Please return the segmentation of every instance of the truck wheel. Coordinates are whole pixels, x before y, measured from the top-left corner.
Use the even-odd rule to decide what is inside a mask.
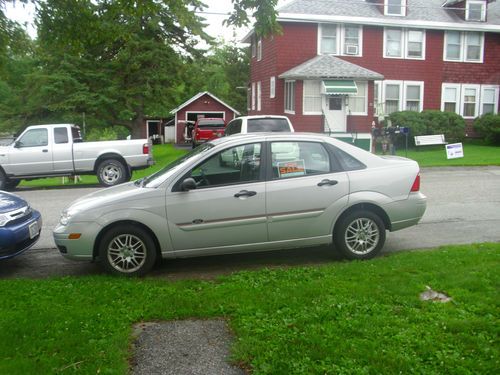
[[[120,184],[129,180],[127,168],[123,164],[123,163],[115,159],[107,159],[100,163],[97,170],[97,177],[101,185],[106,186],[112,186]]]
[[[146,231],[139,227],[128,224],[115,227],[105,233],[99,245],[99,258],[101,263],[108,272],[115,274],[127,276],[142,276],[152,269],[157,259],[157,253],[155,245],[151,237]]]
[[[349,259],[369,259],[374,257],[383,247],[385,240],[385,225],[378,215],[370,211],[360,210],[356,210],[340,219],[340,221],[336,227],[334,234],[334,242],[337,249],[341,252],[343,256]]]

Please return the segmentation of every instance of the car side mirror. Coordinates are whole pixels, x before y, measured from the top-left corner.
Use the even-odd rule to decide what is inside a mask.
[[[181,184],[181,186],[180,186],[182,191],[188,191],[196,189],[197,187],[196,181],[192,178],[190,177],[185,179],[184,179]]]
[[[14,148],[21,148],[22,144],[22,142],[20,141],[15,141],[14,144]]]

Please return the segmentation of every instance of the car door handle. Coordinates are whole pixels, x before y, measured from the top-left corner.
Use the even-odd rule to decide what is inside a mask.
[[[47,153],[48,151],[48,149],[43,149],[42,152]]]
[[[319,186],[330,185],[332,186],[337,184],[339,182],[335,180],[323,179],[325,180],[323,180],[316,185]]]
[[[250,196],[255,196],[257,193],[255,191],[251,191],[243,190],[234,195],[235,198],[237,198],[245,196],[252,197]]]

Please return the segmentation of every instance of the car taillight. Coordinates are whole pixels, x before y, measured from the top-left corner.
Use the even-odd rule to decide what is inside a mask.
[[[149,154],[150,147],[148,143],[144,143],[146,144],[143,144],[143,154]]]
[[[418,192],[420,189],[420,174],[417,174],[417,175],[411,188],[411,192]]]

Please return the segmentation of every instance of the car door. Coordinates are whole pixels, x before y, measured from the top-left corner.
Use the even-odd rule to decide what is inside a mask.
[[[301,141],[274,141],[269,143],[269,151],[271,156],[266,191],[266,201],[268,220],[269,241],[281,241],[305,239],[325,239],[331,238],[333,222],[339,213],[348,204],[349,183],[348,176],[338,165],[334,156],[330,154],[321,142]]]
[[[67,127],[53,127],[53,137],[54,141],[52,150],[53,160],[53,170],[56,172],[69,172],[73,171],[73,154]]]
[[[212,254],[220,252],[232,252],[243,251],[253,244],[267,242],[267,228],[265,208],[265,185],[261,157],[262,143],[250,143],[227,149],[208,157],[186,173],[177,181],[166,197],[166,208],[168,224],[174,250],[180,254]],[[194,178],[197,188],[187,191],[181,191],[180,184],[187,178]]]
[[[45,174],[53,171],[52,160],[52,154],[49,148],[48,136],[48,132],[47,128],[33,128],[28,130],[21,135],[9,151],[9,165],[3,166],[8,174],[19,175],[30,175]]]

